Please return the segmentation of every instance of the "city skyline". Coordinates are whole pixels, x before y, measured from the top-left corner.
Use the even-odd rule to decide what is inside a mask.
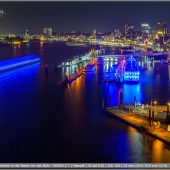
[[[0,153],[1,168],[81,168],[170,168],[170,16],[170,2],[94,2],[20,2],[10,2],[0,2],[0,130],[2,137],[0,141]]]
[[[138,31],[142,23],[147,23],[151,25],[151,30],[155,27],[157,22],[163,19],[167,21],[167,27],[170,22],[168,10],[170,6],[170,2],[0,2],[0,6],[1,10],[4,10],[6,14],[0,18],[1,22],[0,31],[2,34],[13,33],[18,34],[22,33],[31,26],[31,32],[42,32],[43,27],[49,27],[53,28],[54,32],[72,32],[70,31],[90,32],[95,29],[99,32],[105,32],[112,31],[115,29],[119,29],[123,32],[125,24],[133,24]]]

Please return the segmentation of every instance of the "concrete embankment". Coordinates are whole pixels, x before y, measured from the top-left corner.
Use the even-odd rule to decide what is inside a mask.
[[[113,117],[133,127],[147,134],[160,140],[169,145],[170,145],[170,132],[162,128],[155,128],[152,126],[150,126],[148,121],[147,120],[140,117],[134,116],[133,114],[125,112],[126,111],[116,108],[109,108],[105,111],[108,113]]]

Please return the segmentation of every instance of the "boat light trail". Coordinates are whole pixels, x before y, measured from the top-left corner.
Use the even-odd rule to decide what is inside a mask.
[[[0,73],[3,72],[8,71],[12,69],[16,69],[16,68],[25,66],[31,64],[35,63],[40,61],[40,58],[38,56],[34,55],[30,55],[30,56],[21,57],[19,58],[11,59],[3,61],[0,62]]]

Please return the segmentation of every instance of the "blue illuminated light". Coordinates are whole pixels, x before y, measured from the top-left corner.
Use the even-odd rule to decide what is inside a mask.
[[[6,71],[17,68],[23,66],[27,65],[37,62],[41,61],[40,60],[40,59],[39,57],[35,55],[30,55],[32,56],[28,56],[12,59],[10,59],[5,61],[1,61],[0,64],[0,73]]]
[[[143,99],[141,85],[140,83],[138,84],[132,84],[134,85],[130,84],[131,85],[127,84],[124,84],[123,93],[123,103],[126,104],[133,104],[134,102],[134,96],[136,96],[136,101],[140,103],[144,102],[143,101]]]
[[[127,60],[124,76],[124,81],[127,82],[139,82],[140,77],[140,73],[137,65],[136,59],[131,56],[131,57],[127,59]]]
[[[140,77],[140,73],[138,72],[125,72],[124,77],[124,81],[139,81]]]

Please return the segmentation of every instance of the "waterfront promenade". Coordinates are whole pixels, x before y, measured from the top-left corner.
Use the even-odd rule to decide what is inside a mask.
[[[148,121],[144,118],[140,116],[136,115],[135,115],[131,112],[129,113],[123,110],[124,109],[114,108],[108,108],[107,111],[110,114],[115,118],[120,120],[125,123],[126,123],[139,130],[144,132],[145,133],[158,139],[170,145],[170,131],[166,130],[160,126],[159,128],[156,124],[154,124],[150,125],[149,121]]]

